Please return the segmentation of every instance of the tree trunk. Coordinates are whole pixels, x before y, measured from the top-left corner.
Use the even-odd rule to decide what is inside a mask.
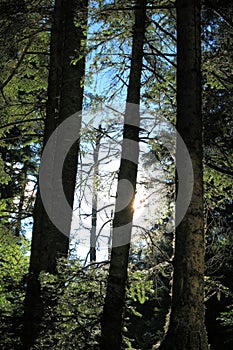
[[[24,162],[23,169],[22,167],[21,173],[23,176],[21,186],[21,192],[19,196],[18,210],[17,214],[17,218],[15,228],[15,236],[20,237],[22,224],[23,217],[24,212],[25,198],[25,194],[27,182],[27,178],[29,165],[29,161],[26,159]],[[30,154],[30,146],[26,146],[25,149],[25,154],[28,155]]]
[[[97,237],[96,233],[97,229],[97,213],[98,191],[98,187],[99,165],[99,160],[100,143],[102,135],[102,130],[101,125],[99,125],[99,129],[96,136],[96,140],[93,157],[94,167],[93,172],[92,197],[92,223],[90,235],[90,262],[95,262],[96,260],[96,245]]]
[[[50,64],[48,84],[48,97],[46,115],[44,140],[43,145],[45,146],[50,136],[59,124],[63,122],[68,117],[82,109],[83,92],[82,81],[84,75],[85,65],[85,60],[82,42],[85,40],[84,29],[87,24],[87,12],[88,0],[56,0],[53,16],[53,20],[51,32],[50,55]],[[28,350],[32,347],[39,335],[45,306],[43,306],[39,278],[39,274],[43,271],[51,273],[56,273],[57,258],[61,256],[67,256],[69,245],[69,234],[71,219],[67,230],[67,235],[62,234],[53,224],[50,220],[42,204],[39,188],[38,190],[34,210],[34,224],[33,228],[29,275],[27,284],[22,341],[24,350]],[[78,147],[77,142],[71,149],[67,157],[64,165],[62,174],[64,191],[68,202],[72,207],[76,177],[78,153]],[[82,56],[75,65],[71,63],[72,58],[77,57],[77,53]],[[75,14],[79,15],[80,26],[75,26],[74,23]]]
[[[200,15],[201,5],[199,0],[177,0],[177,98],[177,129],[187,146],[192,161],[194,176],[194,184],[192,198],[185,217],[175,230],[174,274],[173,279],[171,313],[167,333],[159,348],[161,350],[208,350],[208,343],[204,320],[204,250],[205,244],[203,202],[203,154],[201,100],[201,64]],[[180,158],[180,145],[177,138],[176,163],[182,165],[185,172],[185,165],[184,160]],[[180,208],[176,205],[176,217],[178,217]],[[177,180],[177,191],[179,190]]]
[[[139,132],[140,116],[139,112],[140,94],[140,84],[142,68],[143,50],[146,16],[146,0],[136,0],[135,18],[130,75],[127,96],[127,103],[125,115],[121,161],[118,178],[118,183],[116,205],[116,209],[113,221],[112,236],[112,247],[110,265],[104,309],[103,311],[102,324],[101,349],[106,350],[120,350],[122,346],[122,330],[123,312],[125,296],[125,289],[127,277],[127,271],[133,215],[133,206],[136,187],[137,171],[137,167],[139,152]],[[130,200],[124,209],[117,211],[120,205],[122,198],[122,191],[124,197]],[[133,194],[130,190],[129,186],[122,188],[122,180],[127,180],[132,184]],[[128,152],[133,153],[134,161],[127,160],[128,156],[133,156]],[[129,150],[129,141],[132,141],[133,149]]]

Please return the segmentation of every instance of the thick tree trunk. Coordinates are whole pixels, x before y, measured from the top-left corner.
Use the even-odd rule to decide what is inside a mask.
[[[48,84],[48,97],[44,139],[44,146],[55,129],[61,123],[68,117],[82,109],[83,90],[82,81],[84,74],[85,64],[85,60],[82,43],[85,40],[84,29],[87,24],[87,12],[88,0],[56,0],[55,4],[51,34],[50,55],[50,64]],[[69,237],[70,224],[67,228],[67,235],[62,234],[51,222],[43,206],[40,195],[40,192],[38,188],[34,210],[34,224],[33,228],[31,252],[29,275],[26,293],[23,331],[22,340],[24,350],[28,350],[32,347],[40,332],[44,308],[42,300],[39,278],[39,274],[43,271],[51,273],[56,273],[57,258],[61,256],[67,256],[69,245]],[[72,207],[73,201],[77,167],[78,151],[78,146],[76,143],[71,149],[66,159],[63,169],[63,182],[64,190],[68,202]],[[80,27],[74,26],[74,19],[76,12],[80,17]],[[81,57],[75,65],[70,61],[77,56],[77,52]]]
[[[177,49],[178,53],[177,82],[177,129],[184,141],[188,149],[192,162],[194,174],[194,187],[191,202],[185,217],[181,223],[176,227],[175,236],[174,269],[170,321],[166,335],[159,349],[164,350],[207,350],[208,346],[207,335],[204,320],[204,251],[205,244],[204,229],[203,200],[203,171],[202,160],[203,162],[201,99],[201,74],[200,13],[201,5],[199,0],[177,0]],[[176,160],[177,164],[182,164],[185,172],[185,163],[180,157],[179,149],[181,146],[177,140]],[[176,216],[179,216],[179,207],[176,207]]]
[[[130,75],[127,96],[127,103],[125,115],[121,162],[118,177],[118,184],[116,204],[116,209],[120,205],[119,202],[122,198],[121,180],[127,180],[131,183],[133,190],[132,198],[130,188],[124,188],[123,197],[131,199],[124,209],[115,212],[112,231],[112,247],[106,297],[103,313],[102,326],[101,349],[106,350],[120,350],[122,346],[122,329],[123,311],[125,299],[125,289],[127,277],[127,271],[133,215],[133,205],[136,188],[137,170],[137,165],[139,153],[139,132],[140,116],[139,112],[140,94],[140,84],[142,68],[143,50],[146,16],[146,0],[136,0],[135,21],[133,36],[133,43]],[[134,161],[127,160],[129,152],[133,152]],[[129,143],[130,139],[133,143],[133,149],[130,150]]]

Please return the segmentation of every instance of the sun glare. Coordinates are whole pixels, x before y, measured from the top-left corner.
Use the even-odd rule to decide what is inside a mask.
[[[146,193],[141,192],[138,191],[135,196],[134,205],[134,219],[139,218],[145,211],[145,209],[147,205],[147,198]]]

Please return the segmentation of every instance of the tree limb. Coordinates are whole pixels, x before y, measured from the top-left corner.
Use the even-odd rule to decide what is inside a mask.
[[[233,172],[227,169],[224,169],[211,163],[207,162],[206,164],[208,167],[213,169],[221,173],[226,174],[232,176],[233,176]]]
[[[214,12],[226,22],[227,24],[233,28],[233,21],[228,17],[220,10],[210,1],[209,0],[205,0],[206,5],[210,7],[213,11]]]
[[[5,87],[12,79],[16,73],[22,62],[25,56],[28,49],[31,45],[32,44],[32,40],[33,39],[29,40],[27,44],[23,50],[21,56],[16,65],[13,69],[11,73],[8,77],[0,86],[0,91],[2,91]]]

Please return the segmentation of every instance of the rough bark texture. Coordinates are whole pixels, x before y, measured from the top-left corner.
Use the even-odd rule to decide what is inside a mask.
[[[175,238],[174,268],[170,322],[168,326],[168,330],[162,343],[158,349],[162,350],[207,350],[208,346],[207,335],[204,320],[204,249],[205,245],[204,228],[203,201],[203,168],[202,163],[203,159],[202,138],[201,93],[201,63],[200,26],[200,11],[201,5],[199,0],[177,0],[177,48],[178,52],[177,85],[177,129],[186,144],[192,160],[194,175],[194,184],[193,193],[190,205],[184,219],[176,229]],[[179,155],[179,143],[177,143],[177,150],[176,154],[177,162],[180,162]],[[179,211],[178,207],[175,212]]]
[[[113,220],[112,241],[113,247],[111,252],[110,267],[108,279],[107,290],[102,321],[102,327],[101,350],[120,350],[122,347],[122,328],[123,312],[125,297],[125,288],[127,277],[127,271],[130,243],[116,247],[118,239],[116,229],[129,223],[128,230],[124,233],[128,238],[128,242],[130,242],[133,216],[133,204],[136,187],[137,169],[137,162],[132,162],[124,158],[124,154],[127,154],[127,140],[131,140],[135,142],[135,148],[134,150],[135,160],[138,159],[139,149],[138,141],[139,137],[139,131],[140,117],[139,113],[140,93],[140,82],[142,69],[143,49],[144,36],[145,32],[146,12],[146,0],[136,1],[135,18],[130,75],[127,96],[127,105],[125,114],[124,127],[122,150],[122,156],[118,178],[118,193],[119,191],[119,182],[124,179],[131,182],[134,192],[133,197],[128,205],[120,211],[116,211]],[[133,122],[134,126],[130,125],[133,116]],[[118,205],[118,199],[116,199],[116,208]]]
[[[53,16],[53,20],[51,32],[50,55],[50,64],[48,84],[48,97],[46,115],[44,141],[44,147],[52,133],[61,122],[74,113],[82,110],[83,88],[81,83],[84,75],[85,63],[85,58],[83,53],[82,42],[85,38],[82,30],[87,23],[87,9],[88,1],[62,0],[56,0]],[[41,297],[41,291],[39,279],[39,274],[43,271],[51,273],[56,273],[56,268],[57,258],[68,254],[69,240],[68,236],[70,227],[67,227],[67,237],[63,234],[53,225],[44,209],[38,188],[34,210],[34,224],[33,229],[29,275],[26,293],[23,331],[22,340],[24,350],[28,350],[32,347],[40,332],[44,308]],[[68,202],[72,207],[76,176],[78,153],[78,146],[76,143],[71,149],[66,159],[63,170],[63,183],[64,189]],[[76,12],[80,17],[82,26],[78,27],[74,25],[74,19]],[[83,55],[76,65],[71,64],[71,60],[78,55]]]

